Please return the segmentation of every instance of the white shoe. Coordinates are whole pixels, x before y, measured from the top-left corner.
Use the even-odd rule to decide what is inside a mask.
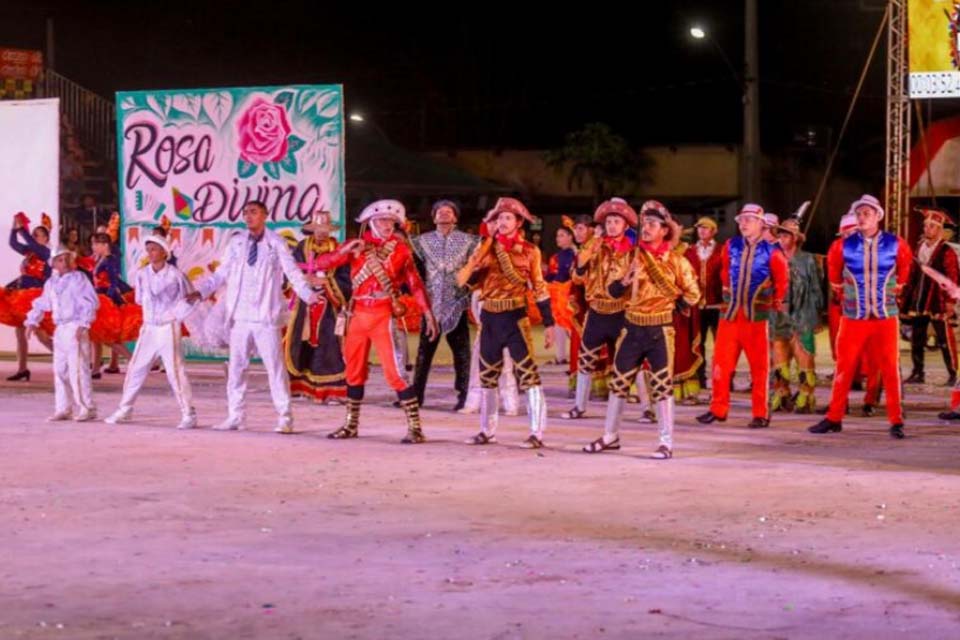
[[[97,416],[96,410],[81,410],[73,419],[77,422],[83,422],[95,420]]]
[[[221,430],[225,431],[232,430],[239,430],[242,424],[242,420],[233,418],[227,418],[227,419],[213,426],[213,430]]]
[[[183,430],[188,429],[192,429],[197,427],[197,419],[195,414],[190,414],[192,415],[183,416],[180,422],[176,428]]]
[[[132,409],[125,409],[119,408],[112,414],[103,420],[105,423],[113,425],[130,421],[132,414]]]
[[[479,413],[479,406],[467,405],[457,411],[457,413],[462,414],[474,414]]]
[[[294,434],[293,419],[289,417],[283,417],[278,419],[278,423],[273,432],[287,434]]]
[[[45,420],[48,422],[54,422],[70,420],[72,418],[72,414],[70,410],[65,411],[57,412],[50,416]]]

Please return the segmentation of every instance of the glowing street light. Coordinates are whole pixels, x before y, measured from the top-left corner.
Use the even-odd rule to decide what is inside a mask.
[[[759,133],[759,99],[757,79],[758,58],[757,41],[758,35],[757,12],[758,0],[744,0],[745,33],[744,38],[744,63],[742,71],[734,66],[719,43],[700,25],[694,24],[689,27],[689,35],[695,40],[706,40],[712,43],[715,49],[731,73],[741,92],[743,108],[743,136],[740,185],[740,196],[747,202],[756,200],[760,191],[760,174],[759,170],[760,156]]]
[[[354,113],[350,114],[349,118],[351,121],[360,123],[365,121],[365,119],[362,114],[358,113]]]

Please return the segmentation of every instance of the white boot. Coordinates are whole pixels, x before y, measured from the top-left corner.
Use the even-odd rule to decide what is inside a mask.
[[[190,413],[183,415],[181,420],[176,428],[181,430],[192,429],[197,427],[197,419],[195,411],[191,408]]]
[[[277,425],[274,430],[276,433],[289,434],[294,434],[293,419],[291,415],[285,415],[278,418]]]
[[[530,423],[530,436],[523,442],[523,446],[527,448],[538,449],[544,446],[543,439],[547,418],[547,411],[545,399],[541,385],[536,385],[527,390],[528,411]]]
[[[504,415],[511,416],[515,416],[519,415],[519,397],[517,381],[514,372],[514,364],[508,350],[504,349],[503,353],[504,361],[504,367],[499,380],[500,394],[500,401],[504,411]]]
[[[46,419],[47,422],[51,422],[66,421],[72,419],[72,414],[71,410],[67,409],[62,411],[58,411],[53,414]]]
[[[673,457],[673,442],[674,412],[675,404],[674,397],[671,395],[658,401],[657,406],[658,411],[659,445],[657,449],[650,457],[657,459],[668,459]]]
[[[213,426],[213,430],[239,430],[243,425],[243,419],[235,416],[230,416],[223,421]]]
[[[496,442],[496,433],[498,426],[498,389],[494,388],[482,388],[480,391],[480,422],[481,430],[477,435],[466,441],[469,444],[490,444]]]
[[[79,413],[74,416],[74,421],[79,422],[83,422],[95,420],[97,417],[97,413],[95,409],[82,409]]]
[[[103,421],[108,424],[114,425],[130,421],[133,412],[132,408],[120,407]]]
[[[500,400],[503,407],[503,415],[512,417],[520,415],[520,403],[515,380],[511,375],[512,384],[512,388],[503,389],[500,393]]]
[[[457,411],[462,414],[473,414],[478,413],[480,406],[482,389],[478,387],[471,387],[469,390],[463,407]]]
[[[584,372],[578,370],[576,377],[575,404],[573,409],[561,415],[563,419],[577,419],[585,417],[585,412],[591,388],[592,374]]]
[[[619,431],[620,424],[626,401],[626,399],[617,395],[611,391],[608,398],[606,415],[604,425],[604,432],[602,436],[582,448],[583,451],[589,453],[599,453],[606,450],[620,450]]]

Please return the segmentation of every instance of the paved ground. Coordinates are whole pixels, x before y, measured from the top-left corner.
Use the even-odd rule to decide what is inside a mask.
[[[736,394],[733,418],[721,427],[697,427],[691,418],[703,407],[678,408],[677,457],[667,463],[645,459],[656,443],[653,427],[629,420],[622,452],[589,457],[578,448],[600,432],[600,417],[571,424],[552,419],[544,452],[521,450],[525,418],[503,418],[500,445],[480,448],[461,444],[477,427],[476,416],[452,415],[451,371],[443,366],[432,380],[424,417],[429,443],[401,446],[402,419],[376,370],[358,441],[333,442],[322,436],[342,418],[342,408],[295,404],[299,435],[275,435],[265,376],[252,378],[250,429],[241,432],[175,431],[176,415],[161,375],[151,376],[132,425],[44,423],[52,404],[50,366],[40,363],[30,384],[0,382],[0,516],[0,638],[770,638],[960,638],[960,428],[935,420],[947,397],[943,387],[910,387],[906,441],[889,439],[884,418],[851,418],[840,435],[816,437],[804,433],[810,417],[776,417],[771,430],[748,431],[747,394]],[[190,365],[202,427],[224,416],[223,373],[217,364]],[[551,415],[567,408],[564,376],[558,367],[544,367]],[[95,388],[103,416],[118,402],[121,377],[108,375]],[[931,357],[931,380],[945,377]],[[601,416],[602,404],[591,404],[591,416]]]

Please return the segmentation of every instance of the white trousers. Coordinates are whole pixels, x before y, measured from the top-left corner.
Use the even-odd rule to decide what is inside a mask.
[[[554,334],[554,342],[555,358],[559,361],[569,361],[569,335],[566,329],[555,325],[556,327]]]
[[[163,364],[169,384],[182,416],[187,417],[194,415],[191,386],[186,374],[181,337],[181,326],[179,321],[160,325],[143,324],[137,340],[136,347],[128,364],[120,406],[120,410],[131,410],[138,395],[149,374],[155,360],[159,357]]]
[[[92,398],[91,363],[91,345],[88,332],[84,331],[81,338],[76,337],[79,326],[76,322],[57,325],[53,335],[53,365],[54,375],[55,409],[56,413],[64,413],[75,409],[77,413],[84,411],[94,412],[96,408]]]
[[[269,324],[253,322],[234,322],[230,330],[229,349],[229,361],[227,387],[228,415],[230,420],[242,422],[245,418],[245,398],[247,387],[246,373],[249,367],[252,347],[256,348],[266,370],[272,399],[278,415],[284,419],[291,419],[289,380],[282,353],[280,329]]]

